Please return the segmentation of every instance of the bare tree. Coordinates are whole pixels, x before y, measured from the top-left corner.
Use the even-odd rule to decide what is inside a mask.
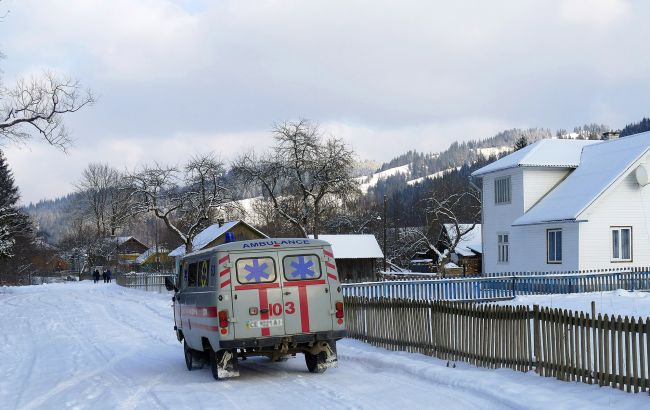
[[[146,166],[138,172],[131,175],[130,179],[134,192],[134,207],[139,212],[151,212],[163,221],[169,230],[173,232],[185,246],[186,252],[191,252],[193,239],[199,231],[213,218],[213,214],[218,211],[232,201],[232,192],[225,180],[225,170],[222,162],[216,159],[213,154],[195,156],[182,168],[157,165],[150,167]]]
[[[3,103],[0,107],[0,140],[18,141],[22,142],[27,140],[34,134],[38,135],[48,143],[65,151],[70,144],[69,134],[63,123],[63,116],[68,113],[73,113],[88,105],[93,104],[95,100],[90,90],[83,90],[78,82],[69,78],[60,78],[47,71],[41,78],[34,77],[28,80],[23,79],[18,81],[14,88],[8,89],[0,86],[0,99]]]
[[[451,254],[458,245],[476,226],[476,222],[480,216],[480,199],[474,191],[469,190],[462,192],[448,195],[441,199],[437,198],[435,195],[428,199],[428,205],[426,209],[427,215],[431,217],[434,224],[438,224],[444,234],[439,236],[439,239],[434,247],[429,241],[428,247],[434,251],[438,257],[438,272],[445,273],[445,267],[451,258]],[[462,219],[463,215],[469,215],[464,223]],[[449,226],[449,230],[444,226]]]
[[[271,151],[261,156],[250,153],[242,155],[235,163],[234,170],[246,185],[257,185],[261,187],[264,196],[270,199],[276,212],[290,223],[306,238],[311,230],[317,239],[321,229],[321,218],[332,206],[336,207],[337,201],[357,192],[357,182],[352,178],[355,153],[339,138],[324,139],[317,126],[305,120],[296,122],[289,122],[275,126],[273,131],[275,144]],[[300,206],[291,206],[296,202],[283,200],[288,197],[294,198]]]
[[[77,186],[77,191],[84,200],[86,211],[91,217],[96,228],[96,237],[103,237],[108,235],[115,236],[117,228],[133,216],[133,208],[131,204],[134,190],[124,175],[107,164],[92,163],[82,172],[82,177]]]

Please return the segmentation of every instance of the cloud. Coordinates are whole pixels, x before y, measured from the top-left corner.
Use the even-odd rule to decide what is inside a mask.
[[[441,150],[453,140],[486,137],[511,126],[567,128],[589,122],[605,122],[615,127],[640,119],[650,104],[650,45],[649,9],[641,3],[609,0],[579,0],[421,1],[379,2],[367,0],[248,0],[62,0],[55,2],[11,0],[11,13],[0,26],[1,47],[9,57],[1,62],[6,82],[37,67],[50,67],[73,75],[95,91],[100,100],[94,107],[69,117],[66,122],[78,143],[69,157],[47,163],[53,171],[37,180],[28,162],[59,158],[35,147],[28,153],[14,154],[12,164],[27,199],[63,193],[59,180],[73,181],[88,162],[101,157],[119,167],[155,159],[162,161],[181,159],[199,150],[213,149],[229,156],[250,146],[266,146],[272,123],[294,118],[310,118],[346,137],[362,157],[386,161],[403,149]],[[50,177],[52,184],[31,190]]]

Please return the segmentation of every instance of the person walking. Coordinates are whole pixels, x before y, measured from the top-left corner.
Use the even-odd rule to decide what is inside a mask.
[[[94,283],[98,283],[100,274],[99,273],[98,269],[95,269],[93,273],[93,275]]]
[[[106,270],[103,270],[102,275],[102,276],[104,283],[107,283],[107,275]]]
[[[110,269],[108,269],[106,273],[107,278],[107,282],[110,283],[112,282],[112,273]]]

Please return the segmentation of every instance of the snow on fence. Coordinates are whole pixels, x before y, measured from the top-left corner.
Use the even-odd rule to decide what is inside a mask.
[[[443,301],[353,297],[345,297],[348,336],[387,349],[421,353],[451,361],[464,361],[477,366],[492,368],[505,367],[524,372],[534,369],[540,376],[553,377],[562,380],[609,386],[630,392],[650,391],[650,319],[611,317],[599,315],[592,319],[588,313],[556,309],[522,306],[501,306]]]
[[[117,276],[116,281],[121,286],[140,289],[142,290],[160,292],[166,291],[164,283],[166,277],[173,277],[173,274],[169,273],[137,273],[128,273]]]
[[[650,290],[650,270],[642,271],[618,272],[583,273],[521,276],[510,276],[471,278],[371,282],[348,284],[342,284],[344,296],[357,296],[373,298],[381,297],[426,300],[490,300],[512,298],[518,295],[551,294],[581,293],[586,292],[609,291],[618,289],[633,290]]]

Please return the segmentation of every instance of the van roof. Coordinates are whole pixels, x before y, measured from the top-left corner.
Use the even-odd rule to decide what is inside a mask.
[[[294,248],[326,246],[331,246],[329,242],[321,240],[306,238],[268,238],[266,239],[261,239],[238,241],[223,244],[190,253],[184,256],[183,259],[189,258],[200,255],[217,251],[221,252],[242,251],[273,250],[278,250],[290,248]]]

